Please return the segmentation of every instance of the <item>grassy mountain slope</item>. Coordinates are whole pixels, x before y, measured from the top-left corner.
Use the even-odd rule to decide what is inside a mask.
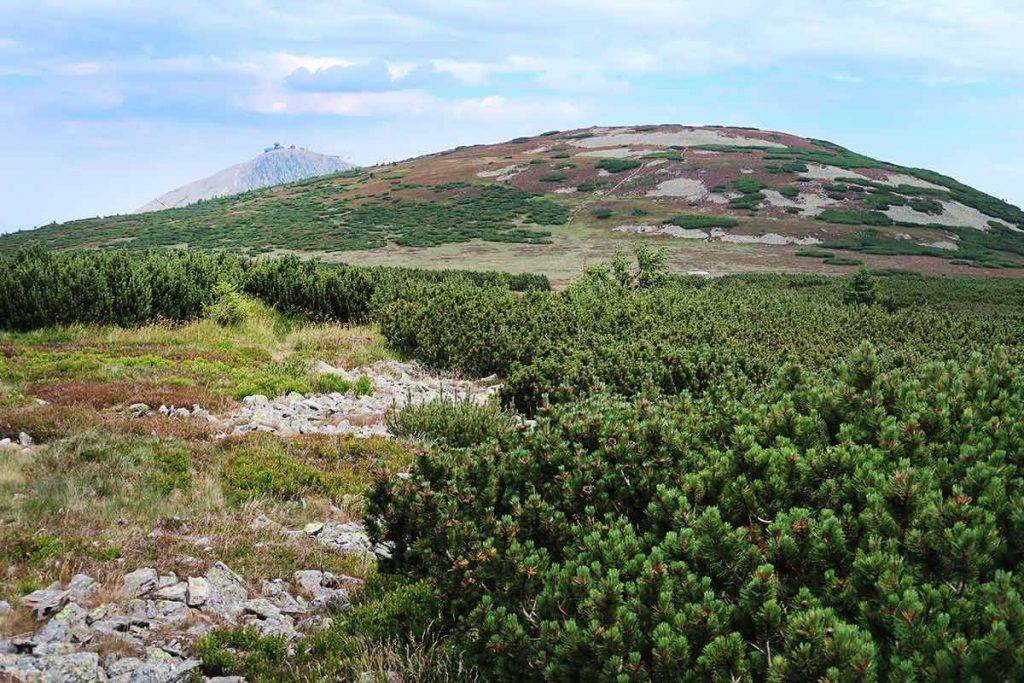
[[[537,270],[559,278],[638,240],[667,247],[675,270],[718,272],[778,270],[838,273],[863,261],[875,266],[949,273],[1019,274],[1024,266],[1024,213],[1017,207],[934,172],[881,162],[824,141],[753,129],[664,125],[551,132],[498,144],[465,147],[385,166],[344,172],[165,211],[75,221],[0,237],[0,251],[36,242],[55,248],[138,248],[185,245],[224,248],[252,254],[284,250],[361,263]]]

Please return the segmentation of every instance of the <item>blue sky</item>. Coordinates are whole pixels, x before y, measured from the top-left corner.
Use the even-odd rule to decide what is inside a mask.
[[[621,0],[416,1],[224,0],[210,1],[0,0],[0,129],[5,137],[0,176],[0,231],[36,226],[51,221],[129,211],[165,191],[253,156],[274,140],[341,155],[363,165],[468,144],[591,124],[672,123],[749,125],[823,138],[880,158],[942,171],[1019,205],[1024,204],[1024,2],[979,0]]]

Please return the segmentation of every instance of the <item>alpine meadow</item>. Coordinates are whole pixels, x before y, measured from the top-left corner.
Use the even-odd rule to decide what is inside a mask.
[[[1024,10],[1000,1],[719,3],[417,2],[28,3],[15,0],[0,10],[0,120],[8,134],[0,233],[0,681],[98,683],[805,682],[1024,681],[1024,211],[1019,207],[1024,149]]]

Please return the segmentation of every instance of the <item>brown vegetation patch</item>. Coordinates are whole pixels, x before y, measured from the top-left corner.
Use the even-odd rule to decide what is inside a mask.
[[[26,432],[37,441],[45,441],[66,436],[74,432],[96,427],[101,423],[101,416],[94,411],[82,406],[43,405],[31,405],[6,408],[0,408],[0,436],[16,438],[20,432]]]
[[[98,409],[114,406],[144,403],[155,409],[161,405],[190,406],[197,404],[211,411],[222,412],[234,404],[232,400],[215,394],[204,388],[195,386],[156,386],[131,382],[72,381],[66,382],[35,384],[29,389],[32,394],[56,405],[83,405]]]

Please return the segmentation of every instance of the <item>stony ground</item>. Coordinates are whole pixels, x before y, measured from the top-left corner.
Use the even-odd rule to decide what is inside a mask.
[[[389,411],[447,396],[484,403],[497,389],[494,381],[467,381],[437,375],[389,357],[374,329],[292,324],[266,311],[235,330],[203,321],[175,328],[156,325],[132,331],[82,328],[0,336],[0,652],[0,680],[179,681],[214,678],[197,647],[204,636],[251,627],[258,636],[278,636],[292,650],[316,633],[327,633],[361,596],[364,582],[374,577],[376,558],[389,550],[370,544],[360,520],[363,496],[375,468],[401,471],[420,446],[391,438],[384,423]],[[416,653],[393,651],[395,645],[365,642],[349,667],[355,674],[414,678]]]

